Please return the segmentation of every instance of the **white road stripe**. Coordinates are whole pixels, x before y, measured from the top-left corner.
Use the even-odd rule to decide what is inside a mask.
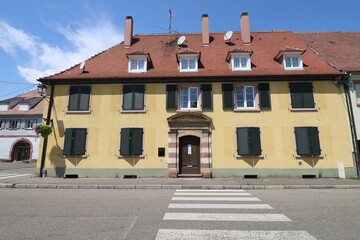
[[[244,192],[244,190],[227,189],[217,189],[219,190],[213,189],[178,189],[175,191],[180,192]]]
[[[201,240],[212,240],[216,239],[231,240],[276,240],[280,239],[285,240],[317,240],[306,231],[248,231],[226,230],[194,230],[172,229],[160,229],[156,237],[156,240],[194,240],[192,239]]]
[[[259,198],[253,197],[172,197],[171,201],[261,201]]]
[[[235,214],[215,213],[165,213],[163,220],[173,220],[206,221],[239,221],[264,222],[262,221],[269,222],[275,221],[288,222],[293,221],[282,214]]]
[[[27,176],[30,176],[32,174],[21,174],[19,175],[15,175],[3,177],[0,177],[0,181],[2,179],[12,178],[17,177]]]
[[[251,194],[249,193],[227,193],[211,192],[213,193],[205,192],[202,193],[196,192],[189,193],[183,192],[179,193],[174,193],[174,195],[184,195],[201,196],[251,196]]]
[[[6,176],[15,175],[19,173],[0,173],[0,176]]]
[[[195,209],[273,209],[270,205],[266,204],[176,204],[172,203],[170,204],[169,204],[168,208],[176,208]]]

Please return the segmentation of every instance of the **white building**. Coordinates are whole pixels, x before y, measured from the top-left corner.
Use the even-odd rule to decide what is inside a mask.
[[[43,98],[36,89],[32,91],[28,92],[9,99],[0,101],[0,161],[35,161],[37,160],[40,138],[34,131],[35,126],[42,122],[43,106]]]

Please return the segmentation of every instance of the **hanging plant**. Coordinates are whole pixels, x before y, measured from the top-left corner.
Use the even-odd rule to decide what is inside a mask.
[[[51,126],[44,124],[40,124],[35,127],[35,131],[38,135],[40,134],[43,138],[47,138],[52,132],[52,130]]]

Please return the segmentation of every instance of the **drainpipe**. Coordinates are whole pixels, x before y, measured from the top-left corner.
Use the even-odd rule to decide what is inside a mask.
[[[349,121],[351,132],[352,142],[354,151],[355,159],[355,165],[358,178],[360,175],[360,169],[359,152],[359,148],[357,142],[357,135],[356,131],[355,122],[352,105],[350,93],[349,84],[349,79],[351,75],[351,73],[349,73],[345,72],[345,77],[342,78],[343,81],[342,81],[346,98],[346,102],[347,106]]]
[[[45,177],[46,175],[44,169],[46,154],[47,148],[48,138],[44,138],[43,145],[42,153],[41,157],[40,172],[40,177]],[[49,103],[47,112],[46,125],[49,125],[51,121],[51,112],[53,104],[54,92],[54,85],[50,85],[51,89],[51,91]]]

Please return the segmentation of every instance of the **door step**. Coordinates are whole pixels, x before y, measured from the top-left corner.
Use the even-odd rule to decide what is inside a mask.
[[[201,174],[178,174],[178,177],[183,178],[190,178],[203,177],[203,175]]]

